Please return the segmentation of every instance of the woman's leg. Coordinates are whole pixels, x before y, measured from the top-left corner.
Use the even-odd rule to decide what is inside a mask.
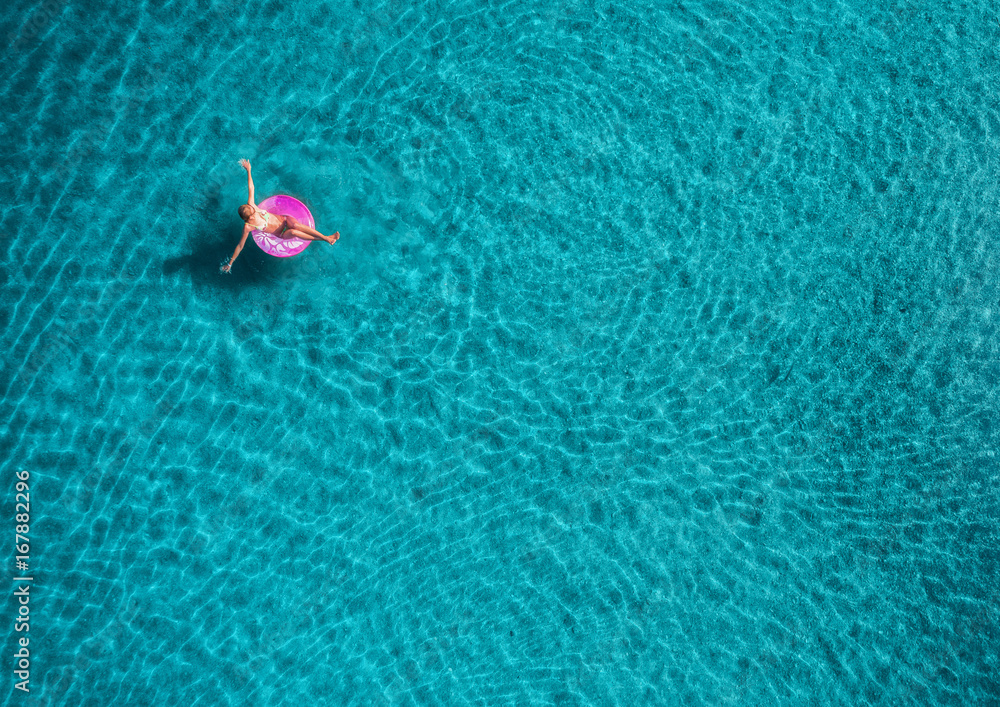
[[[311,240],[320,239],[325,239],[326,237],[318,231],[301,222],[290,216],[285,216],[285,222],[286,228],[292,228],[304,233],[310,234],[317,237]]]
[[[339,232],[331,236],[326,236],[317,232],[308,233],[297,228],[288,228],[281,233],[281,238],[289,238],[294,237],[309,241],[322,240],[332,244],[336,242],[339,238]]]

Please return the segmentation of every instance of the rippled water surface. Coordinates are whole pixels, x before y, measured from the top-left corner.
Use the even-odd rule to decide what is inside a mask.
[[[6,509],[13,511],[15,469],[32,473],[32,697],[37,705],[702,704],[972,705],[1000,701],[1000,481],[998,213],[1000,29],[992,3],[687,1],[632,4],[576,0],[383,3],[49,0],[5,5],[0,170],[4,231],[0,277],[0,444]],[[227,277],[217,271],[241,233],[236,208],[247,194],[239,157],[252,159],[258,198],[281,192],[304,200],[322,231],[343,234],[336,246],[315,243],[294,259],[269,258],[250,243]],[[14,597],[7,591],[4,654],[14,653]],[[6,667],[5,704],[24,704]]]

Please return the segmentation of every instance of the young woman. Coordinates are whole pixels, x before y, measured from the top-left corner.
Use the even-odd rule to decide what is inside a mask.
[[[222,272],[228,272],[244,246],[248,235],[254,230],[264,231],[282,238],[299,238],[305,240],[323,240],[333,245],[340,237],[339,231],[329,237],[292,217],[270,213],[258,207],[254,200],[254,186],[252,178],[250,161],[241,158],[240,164],[247,172],[249,193],[248,202],[239,207],[238,211],[244,222],[242,237],[229,261],[222,268]]]

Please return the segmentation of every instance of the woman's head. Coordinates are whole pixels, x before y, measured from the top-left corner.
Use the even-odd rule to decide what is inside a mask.
[[[239,215],[244,221],[248,221],[248,219],[257,211],[249,204],[242,204],[238,209]]]

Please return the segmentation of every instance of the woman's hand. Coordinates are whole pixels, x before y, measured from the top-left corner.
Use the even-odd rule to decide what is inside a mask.
[[[227,259],[220,267],[220,272],[225,274],[230,273],[232,263],[232,259]]]
[[[251,170],[251,166],[249,160],[244,158],[239,161],[240,166],[244,168],[249,174]]]

